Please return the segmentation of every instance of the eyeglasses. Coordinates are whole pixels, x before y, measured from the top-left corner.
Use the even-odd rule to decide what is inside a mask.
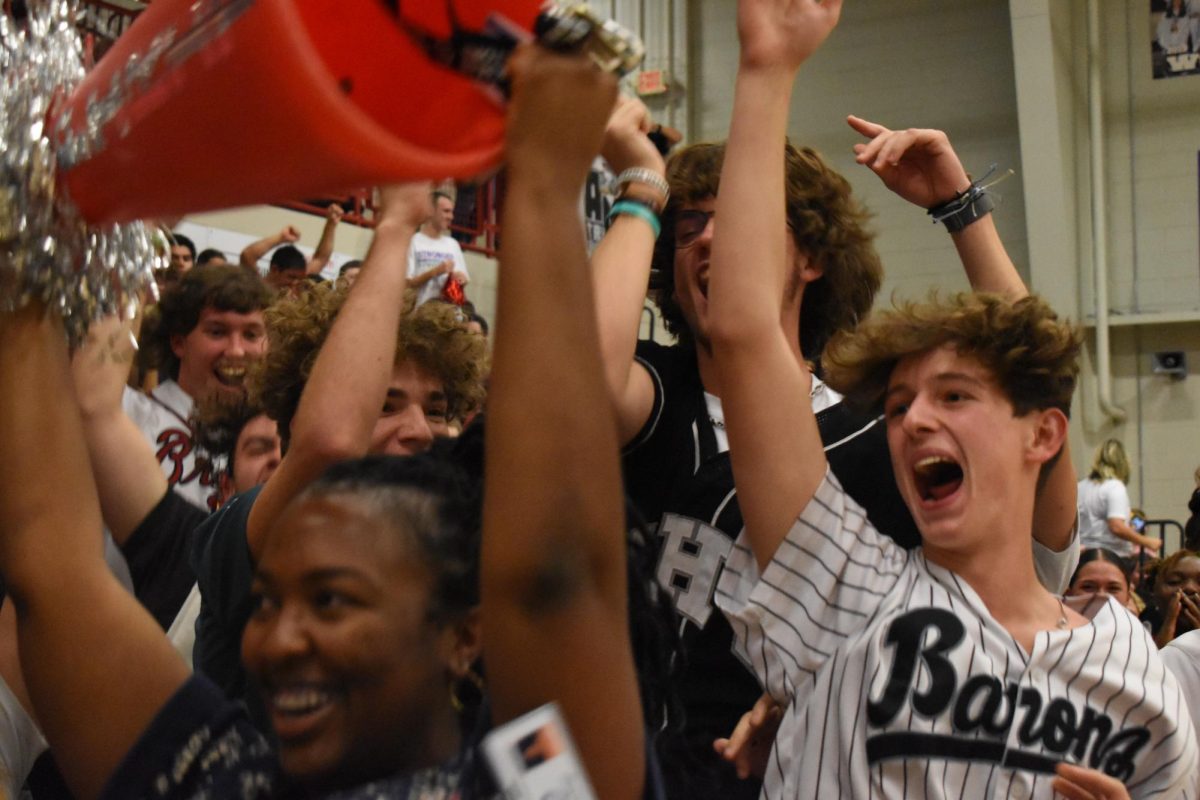
[[[704,232],[715,212],[696,210],[681,210],[676,214],[674,224],[674,238],[676,249],[685,249],[694,245]]]

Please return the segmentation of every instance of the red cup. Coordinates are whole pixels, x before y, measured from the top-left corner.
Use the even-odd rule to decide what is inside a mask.
[[[493,94],[468,79],[431,62],[379,0],[155,0],[54,114],[52,121],[60,154],[60,180],[88,223],[101,224],[336,193],[351,188],[406,180],[474,177],[500,164],[505,113]],[[453,0],[461,27],[478,31],[494,11],[528,32],[539,10],[540,0]],[[450,33],[446,2],[402,2],[405,18],[440,37]],[[78,148],[88,115],[103,134],[92,150]]]

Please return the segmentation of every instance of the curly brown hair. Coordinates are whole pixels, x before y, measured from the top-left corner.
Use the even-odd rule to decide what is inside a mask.
[[[904,302],[892,310],[876,312],[853,331],[839,333],[829,343],[823,356],[825,382],[860,407],[875,408],[885,394],[893,369],[902,358],[952,344],[961,354],[973,356],[992,373],[1020,417],[1034,410],[1057,408],[1068,415],[1078,372],[1078,357],[1082,340],[1077,328],[1060,320],[1043,299],[1032,295],[1013,302],[999,295],[967,292],[953,295],[944,301],[932,292],[926,302]]]
[[[280,299],[266,313],[269,347],[262,369],[249,377],[251,396],[279,426],[279,434],[286,444],[290,439],[290,425],[318,354],[348,293],[344,286],[325,283],[308,287],[297,296]],[[441,303],[426,303],[414,309],[415,292],[406,294],[405,312],[400,319],[394,364],[409,361],[441,380],[447,397],[450,418],[460,418],[482,406],[489,361],[485,338],[466,330],[457,306]]]
[[[853,195],[849,183],[810,148],[797,148],[787,142],[785,149],[786,212],[788,225],[797,248],[823,269],[823,276],[807,286],[802,300],[799,336],[804,357],[816,360],[830,337],[837,331],[850,329],[869,312],[882,281],[882,265],[873,244],[874,235],[866,228],[870,215]],[[675,249],[673,232],[675,215],[685,206],[716,196],[725,152],[725,143],[699,143],[680,150],[670,160],[666,169],[671,196],[662,216],[663,232],[656,244],[653,266],[656,274],[651,292],[668,330],[683,342],[691,345],[693,338],[676,299],[673,268]]]

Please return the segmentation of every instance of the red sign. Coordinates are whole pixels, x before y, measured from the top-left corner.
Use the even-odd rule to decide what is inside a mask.
[[[641,96],[655,95],[665,93],[668,89],[667,80],[663,70],[646,70],[639,73],[637,81],[636,91]]]

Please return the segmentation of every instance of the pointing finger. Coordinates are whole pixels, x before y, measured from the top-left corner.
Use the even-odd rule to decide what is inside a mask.
[[[848,115],[847,120],[848,124],[855,130],[861,134],[872,138],[889,131],[886,127],[853,115]]]

